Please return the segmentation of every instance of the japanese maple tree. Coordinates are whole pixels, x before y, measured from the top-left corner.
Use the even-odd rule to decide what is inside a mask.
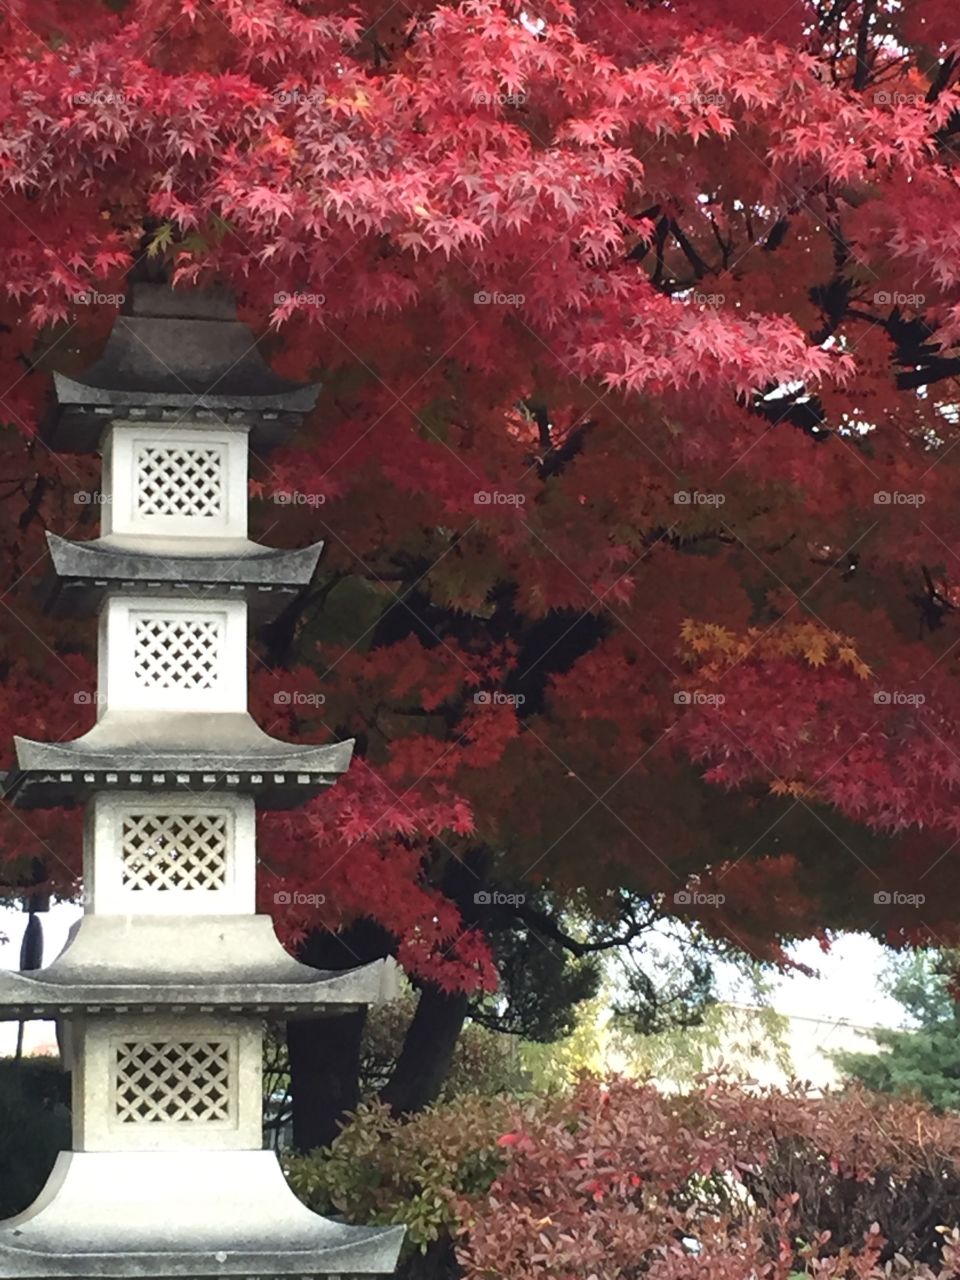
[[[319,406],[291,447],[260,460],[251,492],[264,541],[327,540],[321,578],[258,637],[254,711],[276,736],[358,739],[349,777],[306,811],[267,822],[263,902],[288,940],[316,963],[347,964],[393,952],[423,992],[388,1098],[399,1110],[427,1100],[444,1068],[470,998],[497,985],[498,940],[518,924],[541,944],[582,958],[677,915],[720,944],[780,962],[784,941],[846,925],[901,941],[954,940],[960,825],[958,443],[960,432],[959,25],[948,0],[639,1],[197,0],[9,0],[0,12],[0,345],[5,735],[76,736],[90,720],[91,636],[41,613],[45,528],[76,539],[96,533],[96,462],[47,450],[41,428],[51,369],[80,372],[100,348],[131,276],[161,271],[178,286],[228,284],[279,372],[323,381]],[[70,815],[5,812],[1,831],[11,894],[22,890],[25,862],[41,854],[49,882],[69,893],[79,869],[76,824]],[[303,900],[274,909],[278,885]]]

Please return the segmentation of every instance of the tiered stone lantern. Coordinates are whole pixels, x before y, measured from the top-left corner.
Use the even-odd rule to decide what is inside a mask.
[[[119,317],[100,361],[79,382],[58,375],[50,446],[67,451],[102,450],[104,507],[100,539],[77,543],[49,536],[62,607],[99,613],[99,686],[96,726],[75,741],[51,744],[16,739],[17,767],[4,780],[7,800],[27,808],[85,804],[84,913],[62,954],[46,969],[0,977],[0,1017],[59,1019],[73,1086],[73,1150],[61,1154],[43,1193],[25,1213],[0,1224],[0,1277],[199,1277],[360,1276],[393,1271],[403,1228],[358,1228],[317,1217],[294,1197],[262,1139],[261,1020],[345,1012],[366,1005],[378,995],[379,965],[330,974],[300,965],[281,948],[268,916],[255,914],[255,808],[294,805],[333,783],[349,764],[353,743],[295,748],[269,737],[247,713],[247,612],[309,582],[322,547],[273,551],[247,539],[247,449],[262,449],[300,423],[319,388],[290,384],[270,372],[227,298],[136,286],[130,314]]]

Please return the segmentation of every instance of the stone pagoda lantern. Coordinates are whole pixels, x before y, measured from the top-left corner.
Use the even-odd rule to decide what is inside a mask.
[[[255,914],[255,809],[296,805],[333,783],[349,764],[353,743],[295,748],[265,734],[247,712],[247,613],[307,584],[322,549],[270,550],[247,540],[247,449],[262,450],[298,425],[315,402],[318,387],[290,384],[270,372],[227,298],[138,284],[130,314],[119,316],[101,359],[78,381],[58,375],[50,445],[58,450],[103,452],[102,536],[77,544],[49,535],[61,606],[99,616],[99,687],[96,726],[75,741],[50,744],[16,739],[17,766],[3,782],[7,801],[27,808],[84,804],[84,914],[62,953],[47,969],[0,976],[0,1017],[60,1019],[73,1093],[73,1149],[60,1155],[44,1191],[27,1211],[0,1224],[0,1277],[200,1277],[363,1276],[393,1271],[404,1229],[352,1227],[314,1215],[293,1196],[262,1137],[261,1048],[263,1018],[300,1018],[356,1010],[378,996],[379,964],[339,974],[304,967],[282,950],[268,916]]]

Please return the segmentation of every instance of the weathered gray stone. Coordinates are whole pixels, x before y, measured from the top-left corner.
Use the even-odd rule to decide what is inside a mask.
[[[247,539],[199,540],[195,538],[140,539],[138,547],[120,544],[118,539],[100,539],[74,543],[48,531],[47,539],[57,579],[51,603],[56,612],[89,613],[98,608],[106,590],[149,590],[155,594],[176,593],[194,597],[200,594],[244,594],[253,605],[265,597],[276,600],[307,585],[314,575],[323,543],[292,550],[266,548]]]
[[[263,808],[286,808],[332,784],[349,767],[354,741],[321,746],[293,746],[269,737],[247,713],[190,714],[157,712],[149,720],[141,713],[108,711],[86,735],[67,743],[43,743],[15,737],[17,768],[5,774],[4,797],[23,807],[53,807],[79,803],[100,789],[224,790],[255,795]]]
[[[193,1151],[186,1160],[180,1151],[62,1153],[40,1198],[23,1214],[0,1224],[0,1275],[15,1280],[57,1280],[61,1278],[140,1277],[144,1280],[216,1276],[261,1277],[337,1275],[341,1280],[393,1271],[404,1233],[403,1227],[364,1228],[338,1223],[313,1214],[289,1192],[274,1154],[264,1151]]]
[[[0,1019],[61,1016],[82,1011],[219,1009],[272,1016],[307,1016],[348,1012],[377,1001],[381,987],[383,962],[379,961],[348,971],[323,971],[298,963],[279,944],[269,916],[196,915],[188,917],[85,915],[74,927],[62,955],[44,969],[22,973],[0,973]]]

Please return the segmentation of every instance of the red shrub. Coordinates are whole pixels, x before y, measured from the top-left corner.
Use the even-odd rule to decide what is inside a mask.
[[[848,1280],[873,1280],[882,1276],[956,1276],[955,1241],[943,1233],[960,1218],[960,1118],[936,1116],[917,1105],[860,1095],[814,1100],[798,1094],[752,1093],[715,1081],[688,1097],[664,1097],[649,1087],[626,1081],[585,1080],[572,1095],[518,1109],[513,1128],[499,1139],[511,1160],[486,1195],[462,1202],[463,1228],[457,1256],[469,1280],[717,1280],[785,1280],[798,1273]]]

